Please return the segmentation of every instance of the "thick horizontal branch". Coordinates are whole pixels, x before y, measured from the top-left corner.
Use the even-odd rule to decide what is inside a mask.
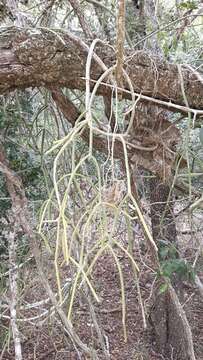
[[[17,89],[24,89],[28,87],[37,87],[41,86],[48,87],[53,86],[84,90],[85,88],[85,69],[88,50],[88,46],[79,39],[70,34],[46,29],[21,29],[13,27],[0,29],[0,94]],[[185,106],[185,96],[190,107],[197,110],[203,109],[203,85],[200,78],[190,69],[182,67],[182,84],[177,66],[163,61],[144,52],[139,51],[133,54],[129,54],[125,64],[125,68],[131,80],[135,92],[140,93],[164,101],[169,101],[181,106]],[[115,64],[115,55],[113,50],[109,47],[102,44],[96,47],[96,52],[108,68]],[[95,81],[99,78],[103,71],[101,67],[96,60],[93,60],[91,67],[91,79]],[[104,85],[99,87],[98,94],[109,94],[109,88]],[[123,97],[129,97],[129,93],[124,93]]]

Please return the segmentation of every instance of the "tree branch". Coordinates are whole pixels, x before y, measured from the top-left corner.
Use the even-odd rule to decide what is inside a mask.
[[[92,39],[93,37],[92,31],[91,30],[85,19],[85,17],[81,9],[81,5],[79,1],[77,0],[69,0],[70,3],[74,11],[77,16],[80,23],[82,29],[86,37],[87,38]]]
[[[30,87],[42,86],[47,87],[51,86],[64,87],[81,90],[85,90],[85,72],[86,60],[89,47],[83,41],[69,33],[64,33],[46,29],[21,29],[14,27],[1,29],[0,34],[0,94],[17,89],[24,89]],[[151,97],[168,102],[168,107],[177,112],[177,109],[172,109],[170,103],[172,102],[181,106],[185,106],[181,88],[181,81],[179,77],[178,69],[176,65],[165,62],[157,57],[153,57],[145,52],[138,52],[134,53],[130,53],[127,61],[125,61],[124,66],[131,80],[135,92],[145,94],[150,98],[145,100],[149,102]],[[182,67],[182,71],[185,93],[190,107],[194,109],[203,109],[203,86],[201,82],[194,73],[190,69]],[[115,56],[114,52],[111,48],[100,45],[96,50],[98,55],[109,68],[115,64]],[[99,78],[103,71],[94,56],[91,67],[91,80],[95,81]],[[99,87],[98,94],[107,95],[111,92],[104,84]],[[123,92],[123,98],[130,98],[129,93]]]

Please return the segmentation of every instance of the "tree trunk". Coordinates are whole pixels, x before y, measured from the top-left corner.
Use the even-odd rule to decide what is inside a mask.
[[[160,287],[163,283],[164,279],[159,280],[154,293],[154,304],[151,310],[150,318],[154,331],[157,345],[159,350],[165,357],[165,359],[184,360],[195,360],[191,330],[184,311],[177,295],[181,293],[181,283],[179,278],[176,275],[171,278],[172,285],[169,284],[167,290],[162,293],[160,291]],[[173,203],[168,200],[169,193],[170,189],[168,185],[163,183],[157,178],[152,178],[150,184],[151,219],[153,237],[159,248],[161,243],[167,246],[175,245],[177,248],[177,238],[176,225],[173,212]]]
[[[174,220],[173,207],[172,203],[170,198],[168,203],[167,203],[170,190],[168,184],[162,183],[157,177],[150,180],[150,197],[151,209],[152,231],[154,239],[158,242],[163,241],[167,243],[170,242],[177,243],[177,238],[176,225]]]

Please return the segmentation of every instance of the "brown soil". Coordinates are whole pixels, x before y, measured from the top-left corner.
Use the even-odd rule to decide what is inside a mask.
[[[110,360],[155,360],[164,359],[155,350],[155,345],[151,331],[149,322],[147,321],[148,329],[144,331],[140,305],[138,302],[138,297],[136,285],[130,261],[127,256],[117,250],[117,254],[123,271],[125,285],[126,305],[126,313],[127,343],[124,340],[122,321],[122,312],[120,282],[117,268],[115,263],[110,254],[105,253],[99,260],[92,275],[92,279],[95,289],[101,300],[100,305],[93,301],[98,324],[102,330],[105,339],[105,343],[110,355]],[[51,359],[64,360],[90,359],[78,349],[76,350],[70,340],[64,333],[60,324],[55,317],[50,317],[52,318],[37,326],[34,320],[30,323],[26,323],[20,324],[21,333],[23,334],[22,343],[23,359],[28,360],[34,359],[41,360]],[[80,295],[74,303],[73,316],[72,320],[76,330],[83,342],[96,349],[98,357],[100,360],[106,359],[102,351],[89,311],[88,304],[84,295]],[[194,340],[197,360],[203,360],[203,303],[198,294],[194,289],[192,285],[185,284],[185,309],[192,329]],[[141,260],[139,251],[134,254],[140,269],[140,287],[147,318],[149,309],[152,303],[151,292],[155,275],[145,264],[150,262],[147,254],[144,255],[144,263]],[[31,303],[47,297],[37,277],[33,278],[33,264],[31,277],[31,271],[27,277],[27,283],[31,284],[24,293],[24,300]],[[13,348],[11,343],[9,350],[5,351],[1,360],[8,360],[15,359]],[[22,316],[27,317],[38,315],[38,310],[27,310]]]

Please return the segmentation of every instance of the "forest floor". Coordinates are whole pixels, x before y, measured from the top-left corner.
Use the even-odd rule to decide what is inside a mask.
[[[102,332],[106,349],[111,360],[158,360],[164,358],[157,353],[148,317],[148,313],[153,300],[152,291],[156,275],[150,267],[149,254],[144,246],[142,251],[137,246],[134,250],[134,257],[140,269],[139,280],[140,289],[147,322],[147,329],[144,329],[141,308],[138,299],[138,293],[135,278],[130,261],[126,254],[117,251],[118,258],[123,272],[126,302],[126,317],[127,339],[125,343],[122,322],[122,309],[120,280],[117,267],[110,254],[104,253],[99,259],[91,278],[94,287],[101,300],[99,305],[93,302],[97,321]],[[34,319],[19,323],[20,330],[22,335],[22,351],[24,360],[55,360],[87,360],[91,358],[82,354],[79,349],[76,349],[64,332],[60,324],[54,316],[49,316],[51,312],[51,303],[21,311],[21,317]],[[192,331],[196,356],[196,360],[203,360],[203,301],[194,285],[184,282],[184,306]],[[89,310],[85,295],[80,295],[74,303],[72,320],[76,331],[83,342],[96,349],[99,359],[106,359],[102,351]],[[48,297],[43,289],[33,262],[28,268],[23,270],[24,284],[22,304],[32,304]],[[12,343],[9,348],[2,352],[1,360],[11,360],[15,359]],[[47,320],[35,321],[34,317],[39,315],[39,308],[42,314],[44,310],[49,309]],[[52,275],[47,273],[48,280],[52,283]],[[7,326],[8,322],[3,319],[3,325]],[[47,257],[46,262],[48,268],[49,261]],[[70,274],[64,272],[64,277]],[[143,243],[141,235],[139,240]]]

